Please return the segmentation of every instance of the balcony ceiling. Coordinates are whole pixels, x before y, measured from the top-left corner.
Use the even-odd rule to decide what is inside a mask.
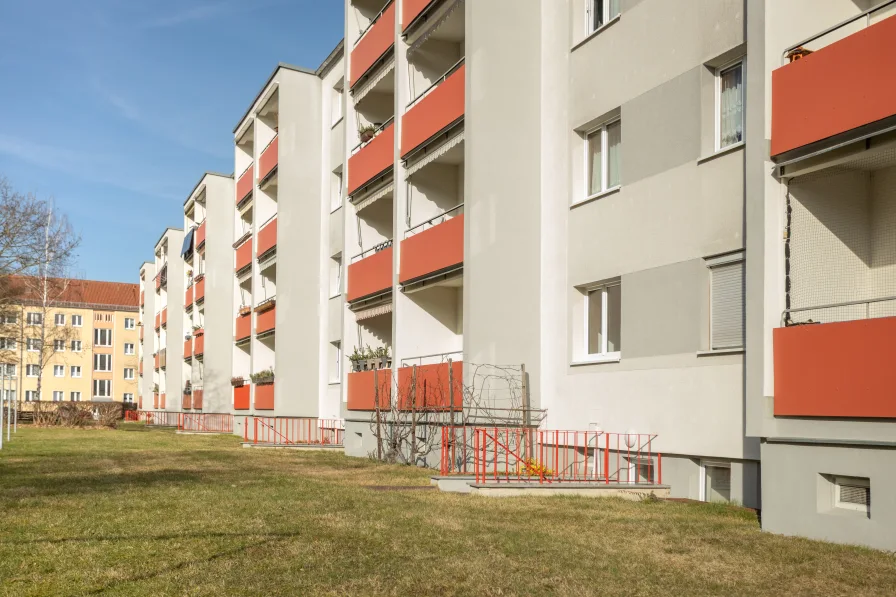
[[[236,144],[239,146],[251,146],[254,140],[254,122],[250,122],[250,123],[242,132],[236,139]]]
[[[263,116],[266,117],[272,114],[276,114],[279,110],[279,92],[275,91],[271,98],[268,100],[258,112],[259,116]]]

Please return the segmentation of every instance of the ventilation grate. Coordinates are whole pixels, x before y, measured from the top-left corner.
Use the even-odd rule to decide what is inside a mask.
[[[866,486],[843,484],[839,484],[840,500],[841,503],[857,505],[857,506],[870,507],[870,488]]]

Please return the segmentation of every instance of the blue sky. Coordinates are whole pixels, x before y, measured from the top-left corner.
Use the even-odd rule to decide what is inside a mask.
[[[91,279],[136,282],[140,263],[151,258],[153,246],[166,226],[182,227],[182,202],[204,171],[233,172],[232,130],[279,61],[316,68],[343,36],[343,5],[341,0],[30,0],[23,2],[0,0],[0,157],[0,171],[18,190],[52,198],[82,236],[77,274]]]

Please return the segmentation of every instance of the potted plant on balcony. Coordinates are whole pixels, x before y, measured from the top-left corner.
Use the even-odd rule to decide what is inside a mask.
[[[276,303],[276,301],[274,297],[266,300],[259,304],[255,309],[255,313],[262,313],[274,308]]]
[[[389,354],[389,348],[385,346],[381,346],[376,349],[375,353],[378,360],[378,369],[386,369],[391,368],[391,358]]]
[[[159,386],[158,384],[154,384],[153,389],[153,393],[159,394]]]
[[[376,135],[377,128],[372,124],[368,124],[360,127],[358,131],[361,143],[366,143],[373,139]]]
[[[251,379],[254,384],[259,385],[269,385],[274,383],[274,379],[275,375],[272,367],[269,368],[256,373],[251,374]]]
[[[192,386],[190,381],[187,381],[184,387],[184,389],[183,393],[186,394],[191,394],[192,392]]]
[[[367,345],[364,351],[365,365],[365,370],[373,370],[377,369],[378,358],[375,350],[368,345]]]
[[[192,335],[190,334],[185,334],[185,341],[188,341],[192,339]]]
[[[239,309],[239,316],[243,317],[249,315],[252,311],[251,307],[247,306],[241,306]]]
[[[243,377],[239,376],[233,376],[231,379],[231,383],[233,387],[242,387],[245,383],[246,380]]]
[[[349,357],[349,359],[352,364],[352,368],[353,372],[358,372],[362,371],[363,367],[362,361],[365,359],[365,355],[360,351],[359,351],[358,347],[354,347],[354,351]]]

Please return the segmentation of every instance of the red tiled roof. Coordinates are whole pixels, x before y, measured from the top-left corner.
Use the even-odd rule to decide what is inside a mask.
[[[53,302],[89,305],[100,308],[105,307],[127,307],[135,309],[139,307],[139,284],[72,279],[50,279],[51,290]],[[25,284],[25,277],[14,276],[7,280],[7,290],[11,299],[23,301],[32,301],[39,300],[38,284]]]

